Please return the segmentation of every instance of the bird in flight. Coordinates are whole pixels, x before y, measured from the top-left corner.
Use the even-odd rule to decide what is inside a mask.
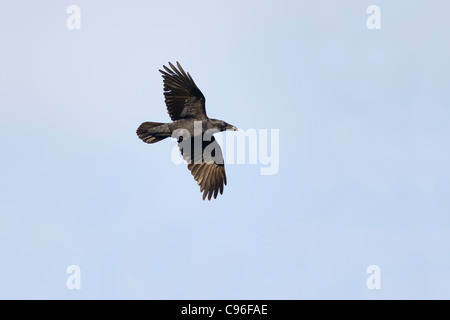
[[[172,123],[145,122],[140,125],[136,132],[139,138],[150,144],[160,141],[168,137],[177,138],[178,146],[183,157],[187,162],[187,166],[203,193],[203,200],[217,197],[218,193],[222,194],[224,187],[227,183],[222,152],[220,146],[214,138],[213,134],[220,131],[231,130],[236,132],[237,128],[221,120],[212,119],[207,116],[205,106],[205,97],[196,85],[189,73],[186,73],[177,61],[177,67],[169,62],[170,68],[163,66],[164,70],[159,70],[162,74],[163,80],[165,101]]]

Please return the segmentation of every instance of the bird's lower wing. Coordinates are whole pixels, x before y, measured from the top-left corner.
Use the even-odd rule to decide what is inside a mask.
[[[196,138],[192,138],[186,141],[180,141],[178,143],[183,159],[187,161],[189,169],[200,187],[200,192],[203,192],[203,201],[207,197],[209,201],[212,197],[216,198],[219,192],[222,194],[224,186],[227,182],[222,151],[220,146],[212,136],[210,141],[196,141]]]

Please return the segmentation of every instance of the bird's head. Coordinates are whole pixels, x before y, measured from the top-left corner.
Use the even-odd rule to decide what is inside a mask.
[[[225,125],[221,131],[225,131],[227,130],[234,131],[238,131],[238,129],[234,126],[225,122],[224,121],[224,125]]]
[[[211,119],[210,119],[213,123],[215,128],[216,128],[220,131],[224,131],[228,130],[233,131],[237,131],[238,129],[234,126],[226,122],[221,120]]]

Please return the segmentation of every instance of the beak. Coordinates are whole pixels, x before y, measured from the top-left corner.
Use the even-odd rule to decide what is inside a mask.
[[[239,130],[234,126],[230,126],[230,130],[237,131]]]

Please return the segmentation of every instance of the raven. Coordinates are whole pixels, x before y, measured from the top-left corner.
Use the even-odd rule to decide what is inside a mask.
[[[222,194],[224,187],[227,183],[222,152],[219,144],[215,141],[213,134],[220,131],[231,130],[237,131],[237,128],[221,120],[207,118],[205,107],[205,97],[196,85],[189,73],[186,73],[177,61],[177,67],[169,62],[170,68],[163,66],[164,70],[159,70],[163,77],[165,101],[172,123],[145,122],[140,125],[136,132],[139,138],[149,144],[157,142],[169,137],[177,138],[181,154],[188,164],[188,168],[200,187],[200,192],[203,192],[203,201],[207,196],[210,201],[212,196],[217,197],[218,193]]]

